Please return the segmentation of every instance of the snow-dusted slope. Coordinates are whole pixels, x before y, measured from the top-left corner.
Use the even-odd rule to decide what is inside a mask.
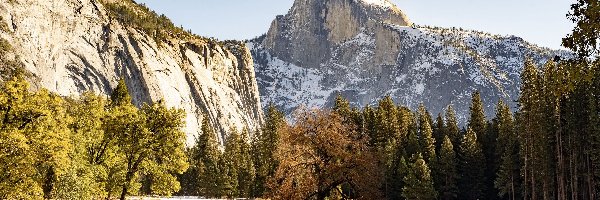
[[[34,74],[39,81],[37,85],[63,95],[77,95],[89,90],[104,94],[110,93],[120,77],[124,77],[136,104],[164,99],[167,106],[184,109],[187,115],[185,131],[188,135],[188,144],[194,141],[194,136],[199,134],[201,122],[204,114],[208,116],[210,121],[217,130],[220,140],[231,127],[256,129],[262,120],[262,114],[252,59],[250,53],[243,43],[220,43],[196,37],[184,39],[173,37],[159,44],[155,39],[144,32],[124,25],[115,20],[111,20],[103,4],[95,0],[0,0],[0,14],[2,22],[9,25],[7,31],[0,31],[0,38],[8,40],[13,46],[28,70]]]
[[[340,93],[358,107],[376,103],[377,100],[389,94],[399,104],[406,105],[414,109],[422,102],[435,114],[442,112],[447,105],[453,104],[460,118],[464,123],[468,111],[471,93],[476,90],[481,91],[488,115],[492,114],[495,103],[502,98],[515,107],[520,80],[519,76],[525,57],[529,56],[539,63],[565,53],[535,46],[517,37],[511,36],[501,36],[468,30],[415,26],[394,6],[392,10],[385,6],[372,6],[363,2],[385,5],[387,1],[363,0],[359,2],[352,0],[327,0],[323,1],[297,0],[287,16],[278,16],[268,34],[248,42],[254,58],[262,101],[274,103],[284,108],[288,113],[300,105],[311,107],[326,107],[331,105],[336,95]],[[328,22],[343,19],[337,22],[337,28],[331,28]],[[304,15],[300,13],[327,13],[319,16]]]

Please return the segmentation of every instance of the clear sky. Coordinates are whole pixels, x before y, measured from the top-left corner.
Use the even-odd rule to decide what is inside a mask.
[[[553,48],[560,48],[561,39],[568,34],[574,25],[566,18],[570,5],[576,0],[390,0],[406,13],[415,24],[448,27],[460,27],[504,35],[515,35],[542,46]],[[135,0],[140,3],[144,3],[152,9],[169,17],[175,24],[191,30],[199,35],[221,39],[249,39],[266,33],[275,16],[287,13],[294,0]]]

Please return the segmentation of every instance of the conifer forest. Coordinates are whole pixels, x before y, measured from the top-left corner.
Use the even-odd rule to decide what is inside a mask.
[[[468,121],[459,122],[452,104],[442,113],[430,113],[423,104],[416,111],[395,103],[389,96],[367,107],[354,107],[342,95],[338,96],[333,107],[329,109],[302,108],[295,111],[291,120],[274,105],[267,106],[264,116],[264,122],[258,130],[229,130],[223,143],[219,142],[215,129],[205,116],[201,127],[202,133],[196,137],[193,145],[186,145],[186,136],[182,129],[185,123],[183,110],[166,107],[161,101],[136,107],[124,81],[120,82],[109,97],[88,92],[78,97],[64,97],[45,90],[30,90],[28,73],[16,70],[4,71],[14,68],[15,63],[4,63],[0,88],[0,199],[125,199],[131,196],[187,196],[213,198],[312,199],[338,199],[475,200],[479,199],[576,200],[600,200],[600,2],[596,0],[577,0],[567,17],[577,25],[563,40],[563,45],[574,53],[572,57],[552,59],[543,65],[538,65],[530,59],[524,62],[518,107],[512,108],[504,101],[495,102],[495,115],[490,118],[485,116],[484,103],[478,90],[472,93]]]

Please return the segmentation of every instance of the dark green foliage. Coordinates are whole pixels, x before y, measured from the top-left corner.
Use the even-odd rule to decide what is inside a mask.
[[[197,138],[195,146],[195,152],[193,157],[197,165],[198,175],[198,194],[201,196],[212,197],[217,198],[222,196],[223,180],[221,169],[219,166],[221,152],[218,148],[218,143],[216,139],[216,136],[209,122],[208,117],[204,116],[201,129],[203,133]]]
[[[421,153],[422,153],[426,162],[432,167],[435,161],[436,157],[435,146],[435,140],[433,137],[433,131],[430,122],[431,118],[423,104],[419,108],[419,127],[420,139],[419,144],[422,149]]]
[[[473,130],[469,128],[463,137],[459,152],[460,158],[460,163],[459,170],[461,178],[459,187],[460,189],[460,199],[470,200],[483,199],[485,190],[484,172],[485,168],[485,158],[481,146],[477,140],[477,136]]]
[[[433,136],[435,140],[436,151],[439,151],[443,142],[445,136],[447,136],[446,124],[445,123],[442,115],[440,112],[437,117],[433,126]]]
[[[110,97],[111,97],[111,105],[112,107],[116,107],[125,105],[130,104],[132,103],[132,99],[130,95],[129,94],[127,86],[124,79],[122,79],[124,78],[120,79],[117,86],[113,91]]]
[[[437,192],[434,190],[432,177],[431,176],[431,172],[421,154],[416,154],[414,157],[414,162],[410,164],[407,175],[404,178],[405,185],[402,190],[402,195],[405,199],[426,200],[433,200],[437,199]]]
[[[278,166],[278,161],[273,154],[279,144],[281,128],[286,125],[283,113],[278,110],[273,104],[270,104],[265,115],[265,123],[262,128],[260,133],[258,133],[253,145],[253,153],[254,167],[256,171],[256,175],[254,187],[252,190],[253,196],[262,197],[266,192],[266,182],[269,177],[273,176]]]
[[[503,101],[499,101],[496,110],[496,116],[494,119],[494,123],[497,128],[498,133],[497,148],[497,155],[500,156],[500,163],[496,178],[494,183],[500,197],[504,197],[512,200],[520,198],[519,192],[520,186],[520,166],[518,137],[515,132],[514,121],[512,114],[508,106]]]
[[[477,91],[472,94],[472,101],[470,109],[470,117],[468,123],[468,127],[472,129],[475,133],[479,139],[480,144],[481,143],[485,137],[484,136],[486,132],[486,126],[487,122],[485,118],[485,114],[484,110],[483,105],[479,91]]]
[[[186,31],[182,28],[174,25],[165,15],[160,15],[146,7],[144,4],[139,4],[131,0],[121,0],[117,1],[107,0],[100,0],[108,12],[111,18],[118,21],[122,24],[136,29],[143,32],[153,38],[154,38],[157,43],[167,42],[170,38],[185,39],[194,39],[207,40],[212,43],[216,43],[214,39],[208,39],[195,35],[188,31]]]
[[[445,117],[446,117],[446,133],[449,137],[450,138],[452,143],[455,144],[460,144],[461,140],[460,129],[458,125],[458,122],[455,111],[451,105],[449,105],[447,109]]]
[[[434,175],[435,184],[439,195],[440,199],[447,200],[457,199],[458,195],[458,185],[457,187],[458,175],[457,167],[458,161],[454,148],[449,137],[445,135],[442,145],[440,149],[439,157]]]

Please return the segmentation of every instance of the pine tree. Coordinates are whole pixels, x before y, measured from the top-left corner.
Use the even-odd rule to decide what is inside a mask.
[[[198,192],[200,196],[211,197],[215,197],[217,198],[222,196],[222,173],[218,165],[221,152],[218,148],[218,145],[215,134],[211,126],[210,126],[208,117],[204,115],[201,128],[202,134],[197,138],[195,146],[196,151],[194,154],[194,159],[198,165],[197,167],[199,176],[198,179]]]
[[[498,196],[513,200],[517,199],[521,196],[517,193],[520,187],[519,181],[520,177],[520,169],[518,153],[519,153],[518,139],[515,130],[513,117],[509,107],[503,101],[499,101],[496,110],[496,116],[494,120],[498,130],[497,153],[500,157],[500,165],[495,182],[495,186],[498,190]]]
[[[440,149],[439,158],[437,164],[437,168],[434,179],[436,187],[441,199],[446,200],[457,199],[458,189],[457,185],[458,177],[457,166],[458,162],[454,148],[449,137],[445,135],[442,145]]]
[[[472,103],[470,109],[470,117],[468,123],[468,127],[469,127],[474,131],[478,138],[478,141],[481,145],[484,141],[485,137],[487,120],[486,119],[484,110],[483,105],[479,91],[477,91],[472,94]]]
[[[238,170],[241,165],[240,161],[242,160],[241,155],[241,150],[240,141],[241,139],[237,130],[233,129],[230,133],[225,143],[225,150],[220,160],[220,167],[222,175],[223,181],[223,185],[221,189],[225,195],[229,198],[238,197],[239,195],[238,186],[239,188],[238,175],[239,171]]]
[[[379,102],[378,106],[375,112],[376,116],[376,120],[375,135],[372,135],[371,137],[379,150],[382,151],[387,158],[387,160],[391,160],[393,156],[395,148],[398,143],[402,138],[398,121],[398,109],[393,101],[389,95]]]
[[[127,86],[124,79],[122,79],[124,78],[120,79],[116,87],[112,92],[111,96],[111,106],[113,107],[120,106],[132,103],[132,99],[128,91]]]
[[[452,143],[455,144],[460,144],[462,139],[460,135],[460,129],[458,125],[458,121],[454,110],[451,104],[447,107],[446,116],[446,129],[447,133],[446,133],[450,138]]]
[[[436,151],[439,151],[443,142],[444,138],[446,135],[447,134],[446,127],[443,117],[441,113],[439,113],[436,119],[435,124],[433,131],[433,136],[435,140]]]
[[[461,177],[459,186],[461,194],[460,199],[473,200],[484,198],[485,184],[484,180],[485,160],[480,144],[478,143],[477,136],[473,130],[469,128],[463,138],[460,147],[460,167],[459,169]]]
[[[419,122],[420,142],[419,142],[422,149],[422,153],[426,162],[433,168],[433,164],[436,158],[435,147],[435,140],[433,137],[433,131],[430,123],[428,119],[428,113],[425,108],[423,104],[419,108]]]
[[[251,153],[251,146],[249,143],[249,133],[247,129],[243,129],[241,136],[241,140],[239,140],[240,152],[240,156],[238,172],[238,190],[240,197],[252,197],[252,189],[254,182],[256,171],[254,167],[252,158]]]
[[[253,151],[254,155],[253,156],[256,175],[252,196],[261,197],[265,193],[266,185],[266,181],[269,177],[273,176],[279,164],[279,162],[273,154],[279,144],[281,128],[287,125],[283,113],[278,110],[273,104],[270,104],[265,115],[265,122],[260,133],[258,133],[254,143]]]
[[[437,198],[437,193],[433,186],[433,181],[431,176],[431,172],[421,154],[416,154],[414,163],[410,165],[408,172],[404,179],[405,185],[402,190],[402,195],[405,199],[426,200],[433,200]]]
[[[524,198],[536,199],[541,196],[540,188],[544,188],[542,177],[544,173],[542,171],[545,165],[543,160],[548,155],[543,151],[550,145],[546,143],[546,137],[542,135],[544,129],[540,126],[542,121],[542,112],[541,107],[543,103],[541,96],[540,76],[537,68],[531,59],[526,59],[524,71],[521,75],[522,83],[521,94],[519,100],[519,123],[518,123],[521,141],[521,148],[520,152],[523,157],[522,170],[524,183]]]

